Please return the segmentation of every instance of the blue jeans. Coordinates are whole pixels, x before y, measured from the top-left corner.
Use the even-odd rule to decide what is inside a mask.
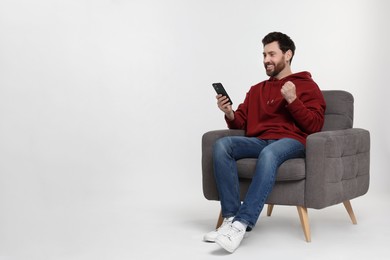
[[[250,231],[255,225],[266,200],[274,185],[278,167],[285,161],[292,158],[299,158],[305,156],[305,146],[300,142],[290,138],[285,138],[277,140],[263,140],[255,137],[233,136],[220,138],[216,141],[213,152],[214,172],[222,210],[222,216],[226,218],[234,216],[234,221],[239,221],[247,225]],[[239,179],[237,170],[236,161],[243,158],[257,158],[257,162],[254,174],[247,193],[242,204],[240,200]]]

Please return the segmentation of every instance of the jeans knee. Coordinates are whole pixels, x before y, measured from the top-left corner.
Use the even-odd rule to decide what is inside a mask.
[[[217,155],[226,154],[226,153],[229,148],[229,143],[228,137],[223,137],[216,140],[216,141],[213,147],[213,151],[214,155]]]
[[[268,149],[263,149],[263,152],[262,150],[259,156],[259,160],[269,163],[270,162],[276,161],[277,160],[277,156],[276,155],[272,150]]]

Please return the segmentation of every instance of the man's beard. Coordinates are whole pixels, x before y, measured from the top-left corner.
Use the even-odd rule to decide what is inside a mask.
[[[276,64],[269,62],[265,64],[264,65],[266,70],[266,74],[271,77],[276,77],[283,69],[284,71],[285,66],[286,66],[284,62],[282,61]],[[267,70],[267,65],[273,65],[273,70]]]

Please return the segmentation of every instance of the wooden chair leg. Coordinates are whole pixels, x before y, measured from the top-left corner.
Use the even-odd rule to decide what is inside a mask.
[[[298,206],[297,207],[297,208],[299,215],[301,223],[304,233],[305,237],[307,242],[311,242],[310,226],[309,225],[308,214],[307,209],[306,207]]]
[[[217,222],[216,229],[217,229],[221,226],[223,221],[222,214],[222,210],[220,210],[219,216]]]
[[[274,204],[268,204],[267,211],[267,216],[271,216],[273,210]]]
[[[351,204],[349,200],[348,201],[344,201],[343,203],[351,219],[353,224],[357,224],[357,221],[353,210]]]

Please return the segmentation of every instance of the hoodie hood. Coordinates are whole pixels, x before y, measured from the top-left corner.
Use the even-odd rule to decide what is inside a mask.
[[[287,76],[281,79],[280,80],[275,77],[270,77],[268,81],[275,82],[284,82],[296,80],[312,80],[312,78],[310,72],[304,71],[302,72],[294,73]]]

